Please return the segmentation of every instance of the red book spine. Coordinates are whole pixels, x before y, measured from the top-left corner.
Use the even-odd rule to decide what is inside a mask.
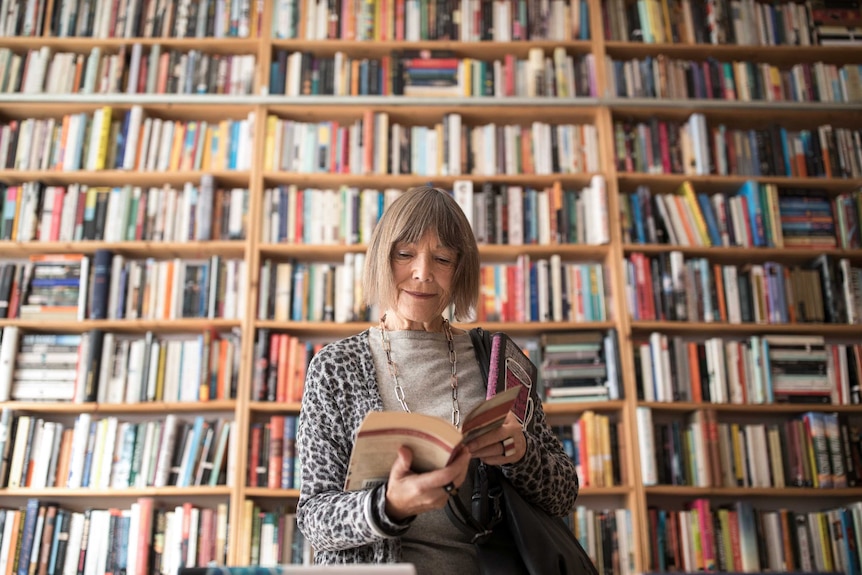
[[[249,487],[258,487],[257,469],[260,459],[260,451],[262,431],[262,425],[258,424],[254,424],[251,429],[249,452],[249,460],[247,481]]]
[[[270,419],[270,423],[271,429],[269,451],[268,483],[268,488],[273,489],[281,488],[284,453],[284,446],[283,442],[285,421],[284,415],[273,415]]]

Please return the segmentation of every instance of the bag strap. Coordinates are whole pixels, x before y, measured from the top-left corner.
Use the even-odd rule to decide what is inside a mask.
[[[460,530],[469,537],[472,543],[482,543],[492,534],[492,527],[482,525],[468,510],[462,501],[456,490],[450,493],[447,503],[446,513],[452,523]],[[474,491],[473,500],[478,496]]]
[[[475,468],[473,492],[471,499],[472,514],[465,506],[457,492],[452,493],[447,501],[446,512],[451,522],[470,538],[472,543],[482,543],[491,535],[493,527],[498,521],[501,515],[498,503],[501,491],[499,485],[490,485],[489,469],[479,461]],[[475,353],[483,380],[487,386],[490,363],[491,347],[491,334],[479,326],[469,330]]]
[[[490,365],[491,349],[492,345],[490,332],[487,331],[480,327],[476,327],[469,330],[476,358],[479,364],[481,374],[486,387],[488,381]]]

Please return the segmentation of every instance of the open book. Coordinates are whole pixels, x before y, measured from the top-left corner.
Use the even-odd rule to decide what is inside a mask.
[[[400,446],[405,445],[413,451],[412,469],[417,472],[425,472],[444,467],[458,455],[461,447],[475,438],[501,426],[518,397],[518,388],[513,387],[488,399],[471,411],[464,419],[460,430],[449,422],[437,417],[418,413],[390,411],[368,413],[359,428],[351,456],[345,486],[346,491],[367,488],[386,481]]]

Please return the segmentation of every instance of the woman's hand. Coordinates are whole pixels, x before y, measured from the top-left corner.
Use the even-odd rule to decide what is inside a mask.
[[[470,451],[464,448],[456,459],[444,468],[424,473],[417,473],[411,470],[413,452],[408,448],[403,446],[399,448],[398,455],[391,469],[386,492],[386,513],[393,520],[400,521],[412,516],[428,511],[441,508],[445,505],[449,495],[448,486],[460,487],[466,477],[471,457]]]
[[[477,438],[467,445],[473,456],[479,458],[483,463],[496,466],[515,463],[523,457],[526,451],[526,441],[521,424],[510,410],[502,427],[491,431]]]

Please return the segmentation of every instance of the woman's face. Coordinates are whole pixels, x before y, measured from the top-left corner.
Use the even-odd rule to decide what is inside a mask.
[[[403,319],[411,322],[428,323],[438,318],[451,302],[452,296],[452,282],[457,262],[457,255],[455,251],[440,245],[437,234],[429,230],[416,244],[400,243],[395,245],[391,257],[391,265],[398,294],[395,312]]]

